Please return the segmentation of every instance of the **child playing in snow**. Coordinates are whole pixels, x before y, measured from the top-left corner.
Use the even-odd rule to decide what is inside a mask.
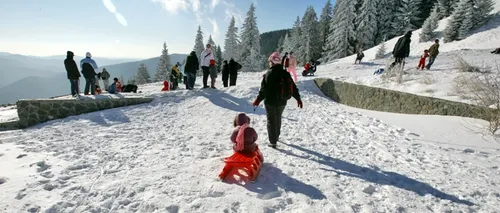
[[[209,71],[211,79],[211,87],[212,89],[216,89],[215,87],[215,83],[217,76],[218,72],[216,66],[215,68],[216,61],[213,59],[210,60]]]
[[[252,153],[256,150],[257,146],[256,141],[258,137],[256,130],[249,126],[250,124],[250,118],[244,113],[240,113],[235,117],[233,126],[237,128],[235,128],[231,136],[231,140],[233,143],[233,149],[235,152],[239,152],[244,154],[248,154]]]
[[[418,67],[417,68],[417,69],[421,69],[423,70],[425,66],[425,61],[428,56],[429,58],[429,52],[426,48],[426,50],[424,50],[424,54],[421,56]]]

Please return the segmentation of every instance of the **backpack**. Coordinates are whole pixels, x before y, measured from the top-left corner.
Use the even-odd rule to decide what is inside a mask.
[[[270,72],[271,78],[269,78],[270,76],[268,75],[267,79],[272,81],[267,81],[270,85],[275,94],[275,97],[279,100],[283,101],[287,101],[291,98],[294,91],[293,82],[292,78],[287,76],[288,73],[276,73]],[[276,80],[271,80],[271,79],[275,79]],[[277,76],[272,76],[275,75]]]

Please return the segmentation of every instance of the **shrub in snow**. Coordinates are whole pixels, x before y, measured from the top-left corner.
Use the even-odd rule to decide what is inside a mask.
[[[379,59],[384,58],[384,57],[386,53],[386,49],[385,42],[383,42],[379,47],[375,56],[375,59]]]

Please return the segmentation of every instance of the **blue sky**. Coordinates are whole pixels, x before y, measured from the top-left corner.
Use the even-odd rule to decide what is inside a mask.
[[[8,52],[27,55],[45,56],[52,55],[64,55],[67,50],[71,50],[78,55],[84,55],[88,50],[93,56],[119,58],[146,58],[155,57],[161,54],[162,43],[166,41],[170,53],[188,53],[193,49],[197,26],[201,25],[204,35],[204,42],[208,40],[208,35],[212,34],[216,44],[223,44],[225,35],[231,16],[234,15],[240,28],[251,3],[255,3],[258,27],[261,33],[278,29],[291,28],[297,16],[302,16],[308,4],[314,7],[319,16],[326,0],[118,0],[1,0],[0,27],[0,52]]]

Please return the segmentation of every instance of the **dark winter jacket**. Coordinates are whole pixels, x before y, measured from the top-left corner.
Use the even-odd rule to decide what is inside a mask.
[[[410,31],[408,31],[403,37],[399,38],[394,48],[392,53],[395,58],[405,58],[409,56],[411,39],[412,32]]]
[[[259,102],[264,100],[265,105],[278,106],[285,106],[287,103],[287,101],[278,99],[277,96],[280,93],[279,88],[276,87],[276,82],[279,82],[283,78],[288,78],[292,84],[293,90],[292,96],[298,101],[302,100],[301,99],[298,89],[291,76],[289,72],[287,72],[281,64],[276,64],[270,68],[268,72],[264,75],[261,83],[261,87],[258,94],[257,99]]]
[[[229,74],[229,64],[228,63],[224,63],[222,67],[222,74],[225,75]]]
[[[81,76],[80,74],[77,66],[76,63],[73,58],[73,54],[68,53],[67,57],[64,61],[64,63],[67,73],[67,78],[70,80],[78,80]]]
[[[437,57],[437,56],[439,53],[439,43],[436,43],[432,45],[429,49],[429,55],[432,57]]]
[[[196,73],[199,69],[199,61],[195,51],[192,51],[188,57],[186,59],[184,70],[185,73],[192,73],[196,74]]]
[[[229,62],[229,72],[232,76],[233,75],[237,74],[238,70],[239,70],[243,67],[241,65],[232,59]]]
[[[81,71],[85,79],[86,78],[96,78],[94,77],[98,74],[95,71],[96,68],[97,70],[97,66],[95,62],[95,61],[88,57],[82,59],[80,63],[82,68],[82,71]]]
[[[236,127],[233,131],[233,132],[231,136],[231,140],[233,143],[233,150],[238,152],[245,153],[251,153],[255,151],[256,146],[257,146],[255,142],[257,141],[258,137],[258,136],[254,128],[250,127],[246,127],[245,129],[241,129],[244,124],[250,124],[250,119],[247,115],[243,113],[239,113],[235,118],[234,123],[234,127]],[[240,151],[237,148],[237,137],[240,130],[243,131],[243,149]]]

